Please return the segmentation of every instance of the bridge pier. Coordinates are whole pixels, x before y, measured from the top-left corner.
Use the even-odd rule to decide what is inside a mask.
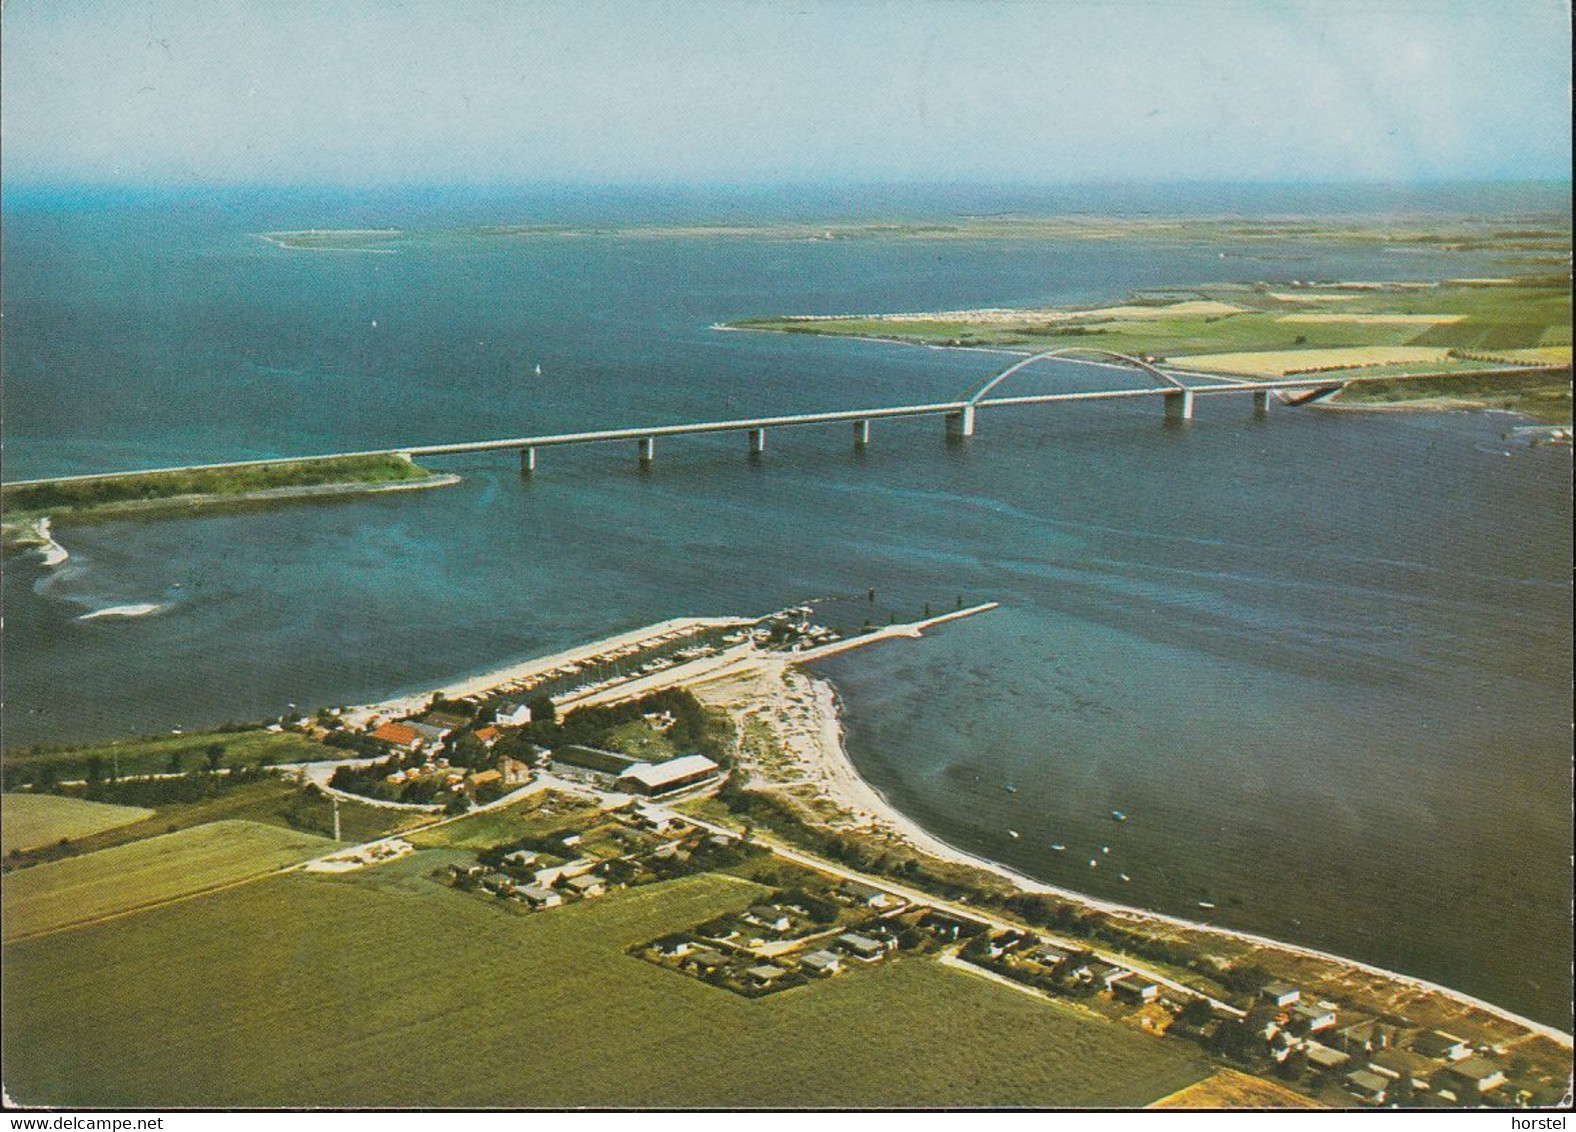
[[[1174,421],[1189,421],[1193,419],[1194,397],[1192,390],[1177,390],[1168,392],[1163,395],[1164,407],[1164,419],[1169,422]]]
[[[536,463],[535,447],[524,447],[520,451],[521,474],[528,476],[534,474]]]
[[[638,462],[642,468],[649,468],[654,461],[654,437],[650,436],[640,437],[637,443],[638,447]]]
[[[751,457],[755,459],[761,458],[765,450],[765,428],[753,428],[749,430],[749,448]]]
[[[972,437],[975,432],[975,408],[973,404],[967,404],[960,410],[946,413],[947,436],[951,439],[960,439]]]
[[[853,422],[854,443],[856,448],[862,449],[868,446],[869,442],[870,430],[868,419],[860,419]]]
[[[1253,412],[1255,416],[1263,416],[1268,415],[1270,394],[1268,390],[1257,390],[1252,393]]]

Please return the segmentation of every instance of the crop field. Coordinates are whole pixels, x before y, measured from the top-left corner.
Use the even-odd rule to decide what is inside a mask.
[[[84,855],[6,873],[0,883],[0,906],[3,910],[3,933],[6,941],[42,934],[263,874],[329,851],[334,843],[312,835],[244,822],[227,821],[209,824]]]
[[[207,767],[210,748],[219,747],[217,767],[230,767],[318,761],[345,757],[346,752],[320,744],[298,733],[272,732],[259,728],[239,731],[207,732],[139,738],[58,750],[6,750],[4,758],[8,789],[20,782],[33,781],[45,766],[57,781],[84,779],[95,766],[104,778],[115,768],[121,776],[144,774],[183,773]]]
[[[1240,1109],[1316,1109],[1325,1107],[1308,1097],[1274,1081],[1229,1069],[1223,1069],[1207,1079],[1160,1100],[1149,1107],[1163,1109],[1190,1109],[1213,1108]]]
[[[559,830],[577,830],[596,823],[598,811],[596,807],[560,794],[530,796],[521,802],[502,809],[491,810],[442,825],[431,830],[414,833],[406,839],[419,848],[482,849],[512,841],[528,835],[539,835]],[[545,799],[548,809],[542,808]]]
[[[736,878],[704,874],[531,915],[510,915],[422,877],[443,854],[421,853],[391,865],[335,878],[290,874],[51,938],[9,945],[3,966],[7,1090],[21,1103],[124,1107],[188,1105],[627,1106],[1143,1105],[1209,1076],[1209,1064],[1188,1043],[1146,1035],[949,971],[931,959],[907,958],[752,1002],[626,955],[627,946],[745,905],[765,890]]]
[[[9,853],[13,850],[27,850],[56,843],[63,839],[76,839],[143,820],[153,814],[153,809],[98,803],[74,798],[46,795],[25,795],[8,793],[0,796],[0,853]]]
[[[1323,349],[1302,349],[1189,356],[1184,360],[1188,368],[1217,373],[1239,374],[1264,378],[1272,378],[1303,371],[1399,364],[1432,366],[1447,362],[1447,351],[1444,347],[1358,347]]]

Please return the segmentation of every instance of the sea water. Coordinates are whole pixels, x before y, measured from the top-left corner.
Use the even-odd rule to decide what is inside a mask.
[[[434,460],[465,480],[447,489],[200,517],[60,527],[70,559],[51,570],[26,553],[5,563],[5,744],[9,747],[169,730],[386,697],[675,615],[761,612],[824,596],[829,617],[880,622],[992,599],[1000,610],[822,664],[842,694],[854,762],[894,803],[942,837],[1055,884],[1324,948],[1442,982],[1556,1024],[1570,1025],[1570,456],[1503,444],[1511,419],[1496,414],[1357,414],[1276,408],[1256,420],[1245,398],[1201,399],[1192,425],[1165,427],[1156,401],[983,412],[972,443],[947,445],[939,419],[874,423],[870,449],[856,452],[846,426],[775,431],[755,464],[741,435],[659,440],[654,467],[638,472],[633,444],[543,451],[529,481],[508,451]],[[1505,272],[1492,257],[1316,242],[820,239],[753,236],[480,235],[484,223],[921,219],[990,211],[1255,212],[1528,207],[1482,190],[1430,197],[1238,190],[1230,198],[1151,191],[1112,195],[667,196],[546,194],[459,200],[314,196],[36,200],[11,205],[5,224],[6,478],[954,398],[1007,360],[993,354],[711,329],[716,322],[763,315],[1105,302],[1138,288],[1213,281],[1423,277]],[[289,250],[257,238],[273,229],[377,226],[411,230],[390,254]],[[1049,364],[1019,376],[1019,390],[1100,388],[1136,380],[1104,369]]]

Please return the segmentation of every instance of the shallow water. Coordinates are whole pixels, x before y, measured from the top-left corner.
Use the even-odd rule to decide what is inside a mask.
[[[1255,421],[1245,400],[1202,401],[1192,427],[1162,427],[1157,404],[1073,406],[983,414],[973,443],[947,446],[937,421],[875,424],[872,448],[856,454],[844,427],[773,432],[764,462],[748,463],[741,436],[663,440],[650,473],[636,472],[632,446],[545,451],[530,482],[507,453],[443,459],[465,482],[431,491],[218,516],[59,528],[71,559],[53,571],[13,557],[4,576],[7,745],[167,729],[383,697],[674,615],[767,611],[814,596],[844,595],[827,615],[854,624],[997,599],[1000,611],[823,664],[843,692],[855,762],[896,803],[943,837],[1060,884],[1159,909],[1265,932],[1422,975],[1566,1026],[1570,1024],[1570,454],[1500,445],[1507,420],[1490,415],[1375,415],[1277,409]],[[174,212],[152,205],[6,216],[7,477],[953,397],[998,364],[990,355],[708,330],[713,321],[776,313],[1103,301],[1132,288],[1216,279],[1490,274],[1493,260],[1324,245],[1226,248],[1185,243],[795,242],[754,239],[436,238],[386,256],[288,251],[254,238],[259,230],[381,223],[385,212],[298,200]],[[1026,378],[1020,388],[1101,388],[1112,373],[1062,364]],[[651,202],[531,200],[519,212],[639,212]],[[401,226],[478,224],[513,207],[494,202],[435,217],[392,216]],[[151,616],[79,619],[95,609],[157,604]]]

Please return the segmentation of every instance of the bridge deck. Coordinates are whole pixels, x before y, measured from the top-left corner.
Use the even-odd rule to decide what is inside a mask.
[[[6,482],[4,486],[24,486],[108,478],[274,465],[310,460],[376,456],[406,456],[414,458],[499,450],[514,450],[664,437],[962,413],[971,406],[976,410],[1072,402],[1089,402],[1189,395],[1197,397],[1236,393],[1330,389],[1361,382],[1408,380],[1452,375],[1448,374],[1329,375],[1261,380],[1218,378],[1208,384],[1171,385],[1109,390],[1018,395],[971,402],[967,400],[775,416],[624,428],[340,452],[99,473]],[[1475,377],[1565,370],[1564,366],[1471,371]]]

